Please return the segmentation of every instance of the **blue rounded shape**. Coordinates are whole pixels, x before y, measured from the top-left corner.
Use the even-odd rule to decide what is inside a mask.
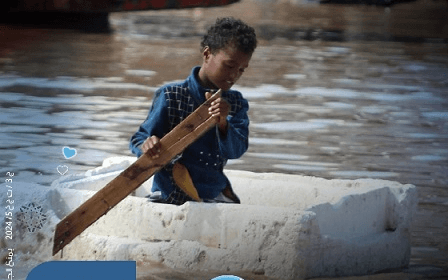
[[[67,280],[96,280],[100,279],[115,280],[136,280],[136,261],[50,261],[41,264],[34,268],[27,276],[26,280],[58,280],[62,279]]]
[[[224,275],[211,279],[212,280],[243,280],[245,279],[236,276],[230,275]]]

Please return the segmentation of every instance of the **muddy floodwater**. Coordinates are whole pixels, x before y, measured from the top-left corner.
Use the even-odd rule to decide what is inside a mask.
[[[105,158],[113,156],[130,156],[128,140],[146,116],[155,90],[165,83],[186,78],[192,67],[201,63],[199,44],[201,35],[216,18],[231,15],[242,19],[255,27],[260,41],[249,68],[235,87],[250,101],[250,148],[242,158],[228,162],[227,168],[260,172],[279,172],[341,179],[373,178],[390,180],[417,185],[419,204],[412,230],[411,264],[408,268],[385,272],[367,279],[447,279],[448,271],[448,2],[422,0],[385,6],[297,1],[244,1],[227,7],[170,11],[153,11],[111,14],[109,18],[111,31],[104,33],[88,33],[77,30],[5,24],[0,24],[0,173],[15,172],[15,180],[49,185],[60,176],[82,172],[100,165]],[[141,279],[207,279],[208,275],[191,275],[152,267],[157,275],[141,271]],[[61,150],[65,146],[76,149],[76,156],[67,160]]]

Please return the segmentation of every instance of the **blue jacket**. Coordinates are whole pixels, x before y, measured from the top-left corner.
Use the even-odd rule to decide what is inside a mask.
[[[177,158],[155,174],[152,192],[161,191],[164,199],[174,190],[175,186],[172,176],[172,167],[175,161],[182,163],[188,170],[201,199],[214,199],[230,182],[224,174],[223,169],[228,159],[240,158],[248,150],[249,121],[247,113],[249,108],[247,100],[243,98],[241,92],[230,90],[222,93],[222,97],[230,103],[231,107],[230,112],[227,118],[228,125],[227,135],[223,136],[216,126],[191,145]],[[130,139],[130,150],[140,158],[142,152],[140,147],[147,138],[153,135],[161,138],[170,131],[205,101],[205,92],[210,90],[202,87],[198,81],[198,74],[200,67],[195,67],[188,78],[182,82],[165,85],[156,91],[152,106],[146,119],[140,126],[138,131]]]

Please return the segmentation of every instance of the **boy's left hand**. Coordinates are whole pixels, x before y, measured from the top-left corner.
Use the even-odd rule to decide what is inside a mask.
[[[211,103],[211,105],[209,109],[209,114],[213,116],[214,117],[219,118],[218,122],[220,131],[224,133],[225,133],[227,129],[227,117],[229,113],[230,109],[230,104],[224,98],[220,97],[219,97]],[[206,99],[210,98],[211,94],[207,94],[208,92],[206,94]]]

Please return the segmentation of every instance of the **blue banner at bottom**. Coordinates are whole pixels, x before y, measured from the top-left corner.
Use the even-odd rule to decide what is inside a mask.
[[[41,264],[34,268],[27,276],[26,280],[58,280],[62,279],[67,280],[99,280],[103,279],[112,280],[136,280],[136,261],[49,261]],[[212,279],[213,280],[243,280],[242,278],[231,275],[223,275]]]
[[[62,279],[67,280],[97,280],[101,279],[114,280],[136,280],[136,261],[52,261],[43,263],[33,269],[25,280],[58,280]]]

